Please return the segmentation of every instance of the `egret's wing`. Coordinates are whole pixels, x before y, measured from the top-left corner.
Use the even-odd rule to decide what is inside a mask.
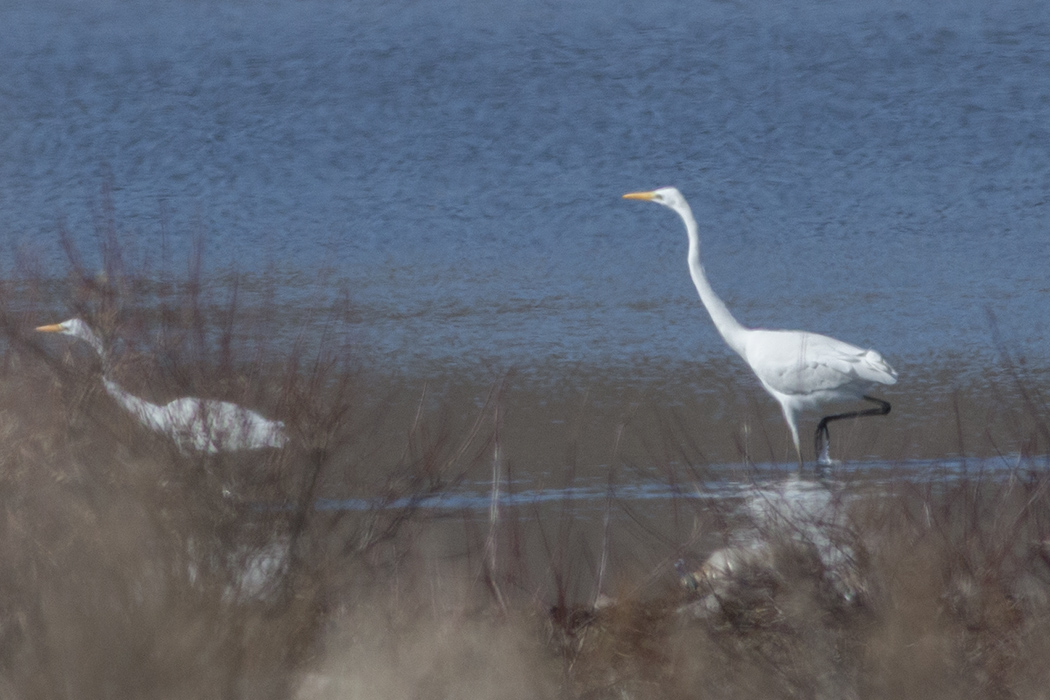
[[[207,401],[194,397],[183,397],[171,401],[164,406],[168,424],[166,432],[183,451],[216,452],[215,439],[207,418],[208,414]]]
[[[170,402],[165,406],[172,428],[172,436],[182,447],[210,453],[267,447],[282,447],[288,440],[282,421],[271,421],[254,411],[226,401],[185,397]]]
[[[755,331],[749,339],[747,346],[747,360],[763,383],[781,393],[789,395],[802,395],[846,389],[851,386],[861,388],[874,384],[892,384],[896,382],[896,373],[877,351],[858,348],[850,344],[822,335],[797,331]]]
[[[257,412],[233,403],[221,401],[208,401],[206,408],[213,432],[221,435],[220,444],[221,449],[255,449],[263,447],[281,447],[288,441],[283,422],[268,419]]]

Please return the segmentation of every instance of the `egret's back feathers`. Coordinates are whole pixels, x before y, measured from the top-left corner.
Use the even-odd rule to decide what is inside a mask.
[[[859,397],[875,385],[893,385],[897,379],[896,373],[877,351],[860,348],[827,336],[801,331],[781,331],[753,329],[747,333],[745,359],[758,377],[767,387],[789,396],[836,392]]]

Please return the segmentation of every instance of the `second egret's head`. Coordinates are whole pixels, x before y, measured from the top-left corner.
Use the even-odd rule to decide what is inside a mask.
[[[73,318],[58,324],[39,326],[35,330],[39,332],[48,332],[59,333],[72,336],[87,342],[99,353],[99,355],[104,357],[104,351],[102,343],[87,324],[79,318]]]
[[[58,324],[45,325],[37,327],[35,330],[39,332],[54,332],[69,335],[80,338],[86,338],[94,335],[85,322],[78,318],[73,318]]]

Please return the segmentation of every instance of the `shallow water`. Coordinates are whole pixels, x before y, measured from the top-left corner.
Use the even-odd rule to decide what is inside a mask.
[[[820,478],[809,472],[799,476],[792,464],[716,465],[706,468],[701,479],[669,482],[659,474],[635,475],[622,483],[610,483],[607,476],[579,477],[564,485],[564,477],[540,471],[509,483],[502,483],[494,495],[492,481],[470,481],[432,496],[386,500],[360,499],[320,499],[316,505],[319,510],[352,510],[417,508],[436,513],[445,511],[487,518],[495,496],[500,507],[531,509],[554,506],[567,507],[577,516],[590,517],[613,510],[623,517],[622,508],[650,505],[655,509],[666,509],[669,501],[740,504],[741,511],[751,519],[760,519],[767,509],[779,514],[830,507],[837,493],[872,494],[907,481],[946,489],[961,482],[1002,482],[1028,470],[1045,470],[1047,459],[1034,460],[1012,455],[985,459],[912,460],[892,462],[870,460],[859,463],[840,464]]]
[[[687,3],[593,0],[577,3],[331,0],[102,2],[48,1],[0,6],[0,85],[0,236],[12,267],[29,258],[61,271],[60,222],[88,252],[107,225],[106,188],[128,261],[180,270],[196,231],[205,231],[208,266],[277,279],[279,303],[314,306],[346,289],[354,309],[338,329],[363,359],[398,369],[538,368],[555,376],[569,366],[601,366],[637,376],[686,363],[733,362],[695,297],[684,263],[685,238],[676,216],[657,207],[618,199],[626,191],[675,183],[691,201],[702,224],[706,265],[716,288],[745,324],[813,329],[882,351],[901,371],[902,383],[930,384],[926,365],[979,377],[999,356],[988,313],[995,316],[1005,344],[1040,368],[1048,364],[1050,131],[1050,6],[953,0],[924,9],[908,3],[795,0],[773,6],[713,1]]]

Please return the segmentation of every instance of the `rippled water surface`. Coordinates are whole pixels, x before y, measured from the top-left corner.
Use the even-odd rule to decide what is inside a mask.
[[[117,222],[132,256],[159,265],[186,257],[194,231],[206,231],[208,266],[276,276],[287,303],[347,289],[356,311],[342,329],[364,356],[395,365],[595,365],[637,367],[729,357],[694,295],[684,264],[685,238],[679,219],[660,207],[618,199],[623,192],[674,183],[687,195],[700,219],[707,270],[732,310],[747,324],[812,329],[879,349],[914,378],[924,362],[975,373],[996,354],[988,312],[997,318],[1004,340],[1039,366],[1047,366],[1050,254],[1050,6],[1039,3],[945,1],[933,4],[794,1],[775,3],[584,0],[580,2],[159,0],[154,2],[43,0],[0,6],[0,235],[8,266],[27,256],[60,268],[59,223],[92,250],[102,190],[112,185]]]

